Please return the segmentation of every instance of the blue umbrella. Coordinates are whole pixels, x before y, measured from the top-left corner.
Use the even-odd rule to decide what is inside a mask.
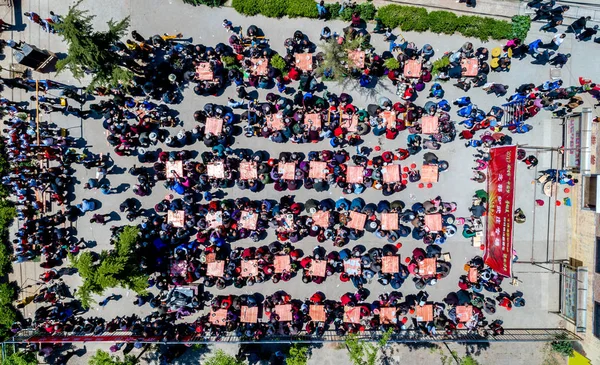
[[[348,210],[350,207],[350,202],[349,200],[344,198],[340,198],[340,199],[336,201],[335,206],[336,210],[340,210],[340,209],[344,210]]]

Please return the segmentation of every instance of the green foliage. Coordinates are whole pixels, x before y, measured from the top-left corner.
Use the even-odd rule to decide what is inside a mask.
[[[259,8],[260,14],[266,16],[266,17],[279,18],[285,15],[288,7],[288,0],[256,0],[259,4]]]
[[[373,20],[377,12],[377,8],[371,3],[362,3],[353,8],[347,7],[343,10],[341,14],[339,14],[339,9],[342,7],[340,6],[335,13],[331,12],[331,18],[339,17],[341,19],[345,21],[351,21],[353,12],[357,12],[362,19],[366,21]]]
[[[226,1],[227,0],[183,0],[184,3],[190,4],[195,6],[202,5],[206,5],[212,7],[219,7],[224,5]]]
[[[102,251],[98,261],[93,262],[91,252],[84,252],[77,256],[69,255],[71,266],[77,269],[83,280],[83,284],[76,293],[85,308],[88,308],[93,301],[91,297],[92,293],[102,295],[106,289],[119,286],[135,291],[140,294],[146,293],[148,277],[141,269],[139,263],[139,257],[136,251],[135,246],[139,238],[139,231],[138,227],[126,226],[119,235],[113,251]]]
[[[395,70],[400,68],[400,64],[398,60],[397,59],[392,57],[385,60],[384,63],[385,67],[390,70]]]
[[[392,335],[393,331],[391,329],[384,333],[381,339],[375,344],[360,340],[356,334],[351,334],[346,337],[345,343],[348,350],[351,362],[355,365],[375,365],[376,363],[379,350],[386,346]]]
[[[318,13],[316,7],[316,3],[312,0],[296,0],[292,1],[284,0],[232,0],[232,7],[239,13],[249,16],[253,16],[259,14],[269,17],[279,18],[286,15],[291,18],[297,17],[318,18]]]
[[[301,345],[296,343],[290,348],[288,357],[286,359],[286,365],[306,365],[308,361],[309,349],[308,345]]]
[[[453,13],[445,11],[431,11],[428,16],[430,24],[430,31],[437,33],[452,34],[455,32],[458,25],[457,22],[457,16]]]
[[[244,15],[253,16],[259,14],[260,10],[258,1],[244,0],[232,0],[232,7],[238,12]]]
[[[442,69],[449,66],[450,62],[449,60],[449,56],[446,55],[436,60],[432,63],[432,75],[436,75],[440,73],[441,69]]]
[[[122,361],[116,356],[112,356],[108,353],[101,350],[97,350],[96,354],[90,358],[88,365],[132,365],[139,364],[135,356],[130,355],[126,355]]]
[[[202,364],[207,365],[241,365],[245,364],[241,361],[238,361],[235,357],[227,354],[222,350],[219,349],[211,356],[204,360]]]
[[[270,65],[274,68],[279,70],[282,72],[284,71],[287,66],[286,62],[285,61],[279,54],[275,54],[271,59],[270,61]]]
[[[460,360],[460,365],[479,365],[479,362],[474,358],[470,355],[468,355],[466,356]]]
[[[286,15],[291,18],[301,17],[312,18],[318,18],[318,13],[315,1],[311,0],[292,0],[289,4]],[[251,0],[249,1],[255,1]]]
[[[117,86],[121,84],[127,85],[133,77],[133,72],[124,70],[115,71],[121,68],[121,57],[114,52],[111,48],[124,36],[129,25],[129,17],[118,22],[108,21],[108,31],[104,32],[95,31],[92,26],[93,16],[78,8],[82,0],[79,0],[74,6],[70,7],[67,15],[63,17],[63,21],[55,25],[58,33],[68,45],[67,57],[58,61],[56,66],[58,73],[68,69],[77,80],[82,79],[88,71],[93,73],[93,80],[87,88],[91,89],[97,86]]]
[[[462,16],[458,17],[452,13],[444,11],[433,11],[429,13],[423,8],[391,4],[382,7],[378,9],[377,16],[386,27],[395,28],[399,27],[403,31],[415,31],[422,32],[427,30],[437,33],[451,34],[455,32],[458,32],[467,37],[471,37],[478,38],[482,40],[495,39],[507,39],[518,35],[521,39],[525,39],[529,26],[529,21],[528,17],[513,17],[512,23],[494,19],[488,17],[470,16]]]
[[[329,19],[333,19],[341,17],[340,16],[341,4],[338,2],[334,3],[329,3],[325,4],[328,13]]]
[[[529,16],[516,15],[512,17],[512,37],[517,38],[524,41],[530,29],[531,25],[531,20]]]
[[[225,67],[229,68],[237,64],[237,60],[235,56],[221,56],[221,60],[225,66]]]
[[[566,335],[560,335],[556,337],[556,340],[551,342],[551,349],[556,353],[562,356],[566,357],[570,357],[574,356],[574,352],[573,345],[572,341],[568,341]]]
[[[32,352],[15,352],[2,359],[1,365],[34,365],[38,364],[35,354]]]

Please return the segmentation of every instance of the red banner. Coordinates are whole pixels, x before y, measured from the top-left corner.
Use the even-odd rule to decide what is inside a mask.
[[[511,276],[511,271],[513,244],[513,211],[516,168],[516,146],[503,146],[490,149],[491,160],[488,166],[488,217],[486,247],[484,258],[487,265],[500,274],[507,277]]]

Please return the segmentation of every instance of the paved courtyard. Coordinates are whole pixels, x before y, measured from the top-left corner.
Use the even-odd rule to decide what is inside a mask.
[[[239,15],[231,8],[212,9],[185,5],[178,0],[163,1],[149,0],[115,0],[99,1],[85,0],[82,5],[98,16],[95,20],[98,28],[104,27],[107,20],[131,16],[131,28],[146,37],[156,34],[181,32],[193,42],[213,46],[221,42],[227,44],[229,34],[220,24],[225,17],[244,29],[253,23],[263,30],[272,48],[285,54],[284,41],[298,28],[317,44],[324,21],[301,19],[270,19],[259,16],[250,18]],[[522,208],[528,218],[525,224],[515,225],[514,246],[521,261],[542,261],[566,258],[570,207],[557,207],[542,194],[538,185],[532,183],[537,176],[536,169],[527,170],[524,164],[518,164],[515,207]],[[501,307],[492,319],[503,319],[505,328],[553,328],[560,325],[560,317],[550,312],[558,310],[559,276],[526,263],[514,265],[514,274],[519,280],[519,287],[513,287],[506,281],[503,288],[510,293],[518,290],[524,293],[528,305],[508,312]],[[416,184],[409,184],[407,189],[389,198],[403,200],[407,205],[440,196],[459,205],[455,216],[468,216],[472,194],[485,186],[471,181],[474,148],[465,148],[463,141],[458,140],[444,145],[435,153],[451,167],[440,176],[440,181],[430,189],[419,189]],[[116,157],[107,143],[101,120],[83,120],[50,113],[48,120],[69,129],[72,136],[84,138],[88,148],[95,153],[109,154],[124,173],[108,176],[112,186],[134,186],[137,180],[126,171],[137,162],[137,157]],[[303,299],[320,289],[330,299],[337,299],[346,292],[355,292],[351,282],[341,282],[336,276],[328,278],[322,285],[303,284],[299,275],[287,283],[265,283],[240,289],[230,286],[222,291],[211,288],[213,294],[250,294],[256,292],[268,295],[278,290],[284,290],[294,298]],[[443,251],[451,254],[452,269],[449,276],[426,288],[432,301],[441,301],[448,292],[457,290],[458,278],[464,274],[463,265],[473,257],[483,253],[458,233],[442,246]],[[570,52],[573,56],[561,73],[565,85],[576,85],[578,76],[593,77],[595,61],[600,54],[599,45],[577,42],[570,35],[561,47],[563,53]],[[551,118],[550,112],[542,111],[529,123],[535,128],[529,134],[511,136],[520,145],[559,147],[562,143],[562,127],[559,120]],[[120,194],[107,195],[83,189],[83,184],[96,173],[76,164],[75,204],[86,198],[96,198],[102,203],[99,213],[114,213],[120,216],[117,225],[128,223],[124,215],[118,214],[118,206],[125,198],[134,196],[130,189]],[[525,82],[539,84],[549,79],[550,66],[531,65],[529,57],[522,61],[514,60],[510,73],[490,73],[488,81],[508,84],[511,90]],[[490,49],[501,44],[495,41],[485,42],[456,35],[452,36],[406,32],[401,35],[420,46],[429,42],[436,51],[435,59],[446,51],[459,49],[467,39],[477,47],[484,46]],[[305,151],[331,149],[328,140],[313,144],[277,144],[259,137],[249,138],[239,135],[232,147],[267,151],[275,158],[282,151]],[[228,96],[234,97],[235,89],[229,86],[222,95],[210,98],[196,96],[191,89],[185,90],[183,102],[171,107],[177,110],[186,130],[193,128],[193,113],[209,102],[226,105]],[[87,316],[100,316],[107,318],[134,312],[141,316],[152,312],[148,304],[140,308],[131,304],[136,294],[123,289],[117,288],[104,294],[123,294],[123,299],[103,307],[93,305]],[[37,26],[17,15],[16,24],[21,21],[26,25],[23,31],[13,33],[12,37],[58,53],[67,51],[58,36],[44,32]],[[380,81],[374,93],[365,93],[358,88],[342,90],[336,83],[325,83],[327,90],[337,93],[346,92],[353,96],[355,105],[362,107],[375,102],[380,95],[396,101],[395,91],[388,79]],[[109,249],[110,225],[91,225],[87,216],[76,222],[77,236],[98,243],[92,250],[99,251]],[[23,0],[20,11],[33,11],[44,16],[51,10],[59,14],[65,13],[70,2],[31,1]],[[43,270],[38,263],[29,262],[16,265],[12,279],[25,286],[35,280]],[[406,147],[406,130],[393,141],[370,134],[365,137],[365,145],[369,147],[381,146],[382,151]],[[269,184],[262,192],[255,194],[235,188],[225,190],[227,198],[248,196],[252,199],[276,199],[290,192],[277,192]],[[493,106],[503,104],[505,99],[486,94],[480,89],[472,89],[467,93],[478,107],[487,111]],[[342,191],[334,187],[322,193],[302,188],[294,193],[296,201],[342,197]],[[151,208],[169,192],[158,183],[151,195],[140,199],[146,208]],[[411,254],[415,247],[424,247],[422,242],[408,237],[400,240],[403,246],[399,253],[404,257]],[[537,171],[556,166],[556,155],[541,151]],[[385,244],[368,232],[360,241],[350,241],[349,248],[359,243],[369,248]],[[368,301],[375,300],[378,294],[391,290],[374,281],[365,286],[372,292]],[[368,188],[361,196],[367,202],[377,202],[386,198],[378,191]],[[26,100],[31,96],[19,89],[6,90],[3,96],[13,100]],[[445,83],[446,99],[451,101],[465,94],[460,89]],[[37,74],[33,77],[54,79],[69,84],[78,84],[67,73],[56,76]],[[308,236],[294,245],[309,253],[318,242]],[[371,40],[378,53],[389,48],[380,35],[374,35]],[[419,292],[408,279],[400,290],[405,295]],[[535,24],[527,40],[538,38],[549,41],[551,34],[538,34]],[[74,289],[82,283],[77,275],[65,277],[65,281]],[[327,26],[340,33],[346,24],[339,21],[328,21]],[[34,303],[25,308],[23,315],[31,318],[37,308]],[[421,164],[423,152],[402,162]],[[262,243],[268,244],[277,238],[272,231]],[[414,103],[422,106],[426,101],[426,91]],[[263,100],[270,90],[258,89],[259,100]],[[535,207],[535,199],[545,199],[544,207]],[[241,240],[233,244],[245,247],[253,242]],[[197,142],[192,148],[202,152],[206,147]],[[454,106],[450,113],[454,120],[460,121]],[[4,69],[12,61],[10,56],[1,62]],[[329,241],[323,244],[327,252],[334,249]],[[164,145],[158,145],[162,150],[170,150]],[[170,129],[175,135],[180,128]]]

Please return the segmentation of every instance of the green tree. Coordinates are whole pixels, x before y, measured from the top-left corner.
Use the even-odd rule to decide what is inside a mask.
[[[366,341],[360,340],[356,334],[351,334],[346,337],[346,346],[349,352],[350,361],[355,365],[375,365],[379,351],[386,346],[392,335],[392,330],[390,329],[382,335],[382,338],[375,344]]]
[[[288,357],[286,359],[286,365],[306,365],[308,361],[310,348],[306,345],[296,344],[292,344],[294,345],[290,348]]]
[[[67,57],[58,61],[56,66],[58,73],[68,69],[77,80],[81,79],[89,72],[93,73],[93,78],[88,88],[93,88],[97,86],[117,86],[121,84],[128,85],[134,74],[129,70],[125,69],[121,58],[113,49],[114,45],[124,36],[129,25],[129,17],[117,22],[111,20],[107,22],[108,31],[102,32],[94,30],[92,26],[93,15],[89,15],[88,11],[78,9],[83,0],[79,0],[74,6],[70,7],[67,15],[63,17],[63,21],[55,26],[59,34],[68,45]]]
[[[35,365],[38,363],[35,354],[31,352],[15,352],[4,358],[3,357],[1,364],[4,365]]]
[[[243,362],[238,360],[233,356],[227,354],[222,350],[219,349],[211,356],[204,360],[203,364],[206,365],[243,365]]]
[[[97,350],[96,354],[90,358],[88,365],[134,365],[138,363],[137,359],[133,356],[127,354],[122,361],[116,356],[112,356],[108,353],[101,350]]]

